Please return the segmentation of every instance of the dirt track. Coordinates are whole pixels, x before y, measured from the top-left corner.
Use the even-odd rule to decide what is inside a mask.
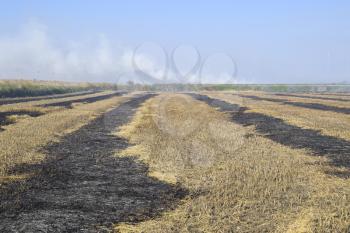
[[[30,172],[35,171],[36,175],[22,183],[11,183],[0,189],[0,232],[108,232],[114,223],[126,222],[133,223],[141,221],[157,216],[162,212],[175,206],[186,193],[180,187],[167,184],[148,176],[147,172],[148,168],[145,164],[138,162],[134,158],[116,157],[112,155],[117,151],[129,146],[125,140],[110,134],[114,129],[128,122],[138,106],[153,95],[143,95],[134,98],[100,117],[79,130],[65,137],[59,142],[46,147],[47,161],[39,165],[25,166],[20,166],[14,169],[12,173]]]

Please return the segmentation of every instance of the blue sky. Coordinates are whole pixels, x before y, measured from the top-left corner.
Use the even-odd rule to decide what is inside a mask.
[[[231,82],[232,79],[219,78],[231,73],[237,67],[238,71],[233,82],[244,83],[317,83],[350,81],[350,3],[346,1],[260,1],[256,0],[238,1],[147,1],[69,0],[53,1],[36,0],[18,1],[2,1],[0,20],[0,78],[15,78],[19,77],[84,81],[115,81],[123,75],[123,79],[137,79],[132,62],[135,47],[142,45],[137,58],[137,68],[152,76],[161,79],[164,68],[164,56],[160,47],[164,47],[168,54],[179,45],[187,45],[178,54],[176,61],[181,69],[189,70],[197,59],[193,47],[197,48],[203,60],[209,57],[204,64],[202,82]],[[170,66],[166,73],[173,78],[178,78]],[[198,72],[176,80],[185,81],[198,74]],[[236,63],[236,67],[229,63],[227,57],[232,57]],[[221,53],[215,59],[211,55]]]

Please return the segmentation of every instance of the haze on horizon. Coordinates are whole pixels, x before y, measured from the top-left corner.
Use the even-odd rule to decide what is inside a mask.
[[[350,83],[350,1],[300,1],[256,1],[215,1],[190,2],[182,0],[174,2],[155,1],[107,1],[79,0],[73,1],[15,0],[2,2],[0,20],[0,79],[31,79],[100,82],[125,82],[129,81],[149,83],[179,82],[186,83]]]

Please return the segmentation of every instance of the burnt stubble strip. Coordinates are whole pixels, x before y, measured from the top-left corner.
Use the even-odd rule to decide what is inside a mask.
[[[71,97],[80,96],[97,93],[97,91],[87,91],[83,92],[77,92],[68,94],[54,95],[45,96],[33,97],[28,97],[16,98],[10,99],[12,98],[6,98],[4,99],[0,98],[0,105],[12,104],[28,102],[33,101],[46,100],[53,99],[57,99]]]
[[[329,100],[345,102],[350,102],[350,99],[345,99],[329,97],[322,97],[313,95],[313,96],[302,95],[292,94],[278,93],[274,93],[274,95],[279,96],[293,97],[304,98],[319,100]]]
[[[57,107],[72,108],[72,104],[77,103],[91,103],[107,99],[117,96],[120,96],[125,94],[127,93],[123,91],[119,91],[109,94],[107,94],[98,96],[82,98],[74,100],[62,101],[60,102],[47,104],[39,105],[41,107]]]
[[[123,139],[111,134],[114,129],[127,123],[141,103],[153,96],[152,94],[140,95],[112,110],[75,132],[65,137],[59,142],[46,147],[47,160],[39,165],[14,167],[13,172],[17,174],[21,172],[36,171],[36,175],[22,184],[18,183],[10,183],[1,189],[0,226],[0,232],[108,232],[114,224],[122,222],[135,223],[156,217],[166,210],[174,208],[181,198],[185,197],[186,191],[176,185],[171,185],[160,181],[147,175],[148,169],[147,165],[137,161],[131,157],[114,157],[115,152],[129,146],[127,142]]]
[[[346,114],[350,114],[350,108],[345,108],[341,107],[331,106],[323,104],[315,103],[307,103],[303,102],[289,101],[285,99],[280,99],[268,98],[251,95],[237,95],[240,97],[254,100],[259,101],[267,101],[279,103],[286,105],[294,106],[299,107],[316,110],[327,111],[338,113]]]
[[[1,126],[4,126],[16,123],[8,119],[9,116],[22,116],[26,115],[32,117],[37,117],[45,114],[39,111],[20,110],[17,110],[15,111],[0,112],[0,127],[0,131],[2,131],[4,130]]]
[[[255,131],[263,136],[283,145],[293,148],[309,149],[315,156],[325,156],[330,159],[330,164],[334,166],[350,169],[350,142],[339,138],[320,134],[318,130],[304,129],[297,126],[291,125],[278,118],[259,113],[247,112],[248,108],[243,107],[220,100],[214,99],[207,96],[194,93],[190,93],[191,96],[196,99],[204,102],[213,107],[217,107],[222,111],[228,111],[232,113],[232,121],[238,124],[245,126],[255,125]],[[350,170],[347,172],[341,174],[335,173],[333,175],[341,177],[350,177]]]

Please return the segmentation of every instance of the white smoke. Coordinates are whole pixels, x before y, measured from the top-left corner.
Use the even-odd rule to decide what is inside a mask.
[[[30,22],[15,34],[5,36],[0,34],[0,79],[29,79],[52,80],[125,83],[131,81],[138,83],[174,83],[178,82],[185,83],[236,83],[240,81],[232,79],[232,64],[226,64],[224,59],[211,59],[217,63],[211,64],[202,73],[198,72],[182,77],[174,71],[169,63],[165,62],[169,56],[164,49],[156,45],[147,45],[137,50],[137,54],[135,48],[128,48],[121,46],[115,42],[112,43],[106,35],[97,35],[94,41],[77,41],[57,44],[55,38],[50,36],[45,25],[35,22]],[[176,60],[180,73],[186,73],[196,62],[189,60],[191,53],[185,53]],[[190,67],[182,68],[181,62]],[[195,53],[192,57],[197,58]]]
[[[63,48],[54,44],[53,39],[48,35],[47,30],[43,25],[36,23],[29,23],[21,30],[17,34],[9,36],[0,36],[0,78],[9,79],[19,79],[17,78],[30,79],[59,80],[72,81],[116,82],[120,73],[132,73],[131,58],[132,53],[130,49],[126,49],[113,45],[105,35],[98,35],[95,41],[87,43],[79,42],[70,43]]]

